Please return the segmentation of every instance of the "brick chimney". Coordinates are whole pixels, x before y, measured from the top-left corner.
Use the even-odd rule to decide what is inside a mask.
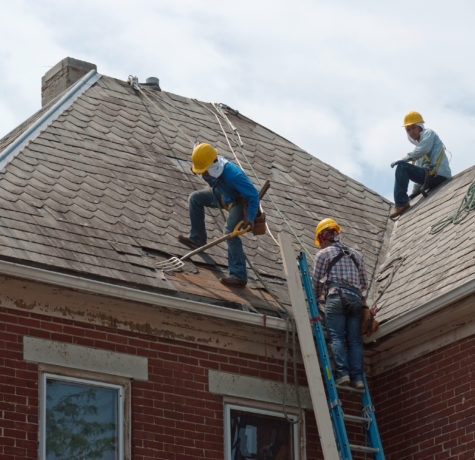
[[[97,70],[96,65],[88,62],[75,59],[70,57],[66,57],[48,71],[42,78],[42,107],[72,85],[91,70],[93,69]]]

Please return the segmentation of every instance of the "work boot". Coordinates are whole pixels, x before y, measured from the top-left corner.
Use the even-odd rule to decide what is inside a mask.
[[[394,210],[390,213],[389,217],[392,218],[398,217],[400,215],[407,209],[411,206],[410,205],[409,203],[404,204],[406,205],[399,206],[395,206]]]
[[[351,386],[356,389],[364,389],[364,382],[362,380],[358,380],[354,382],[351,382]]]
[[[183,235],[179,235],[178,237],[178,241],[183,244],[187,246],[192,249],[196,249],[200,247],[200,245],[194,242],[190,239],[187,237]]]
[[[336,385],[345,386],[349,385],[350,383],[350,377],[347,375],[345,375],[339,378],[335,381]]]
[[[221,283],[225,285],[225,286],[237,288],[243,288],[247,285],[247,280],[240,279],[233,277],[225,277],[221,279]]]

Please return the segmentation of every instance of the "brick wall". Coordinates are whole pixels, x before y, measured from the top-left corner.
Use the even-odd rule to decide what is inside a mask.
[[[43,338],[147,357],[149,361],[149,381],[132,383],[132,452],[134,460],[146,460],[223,459],[223,408],[222,397],[207,392],[208,369],[212,369],[275,380],[281,382],[283,374],[282,363],[276,360],[198,345],[161,339],[154,336],[122,331],[71,321],[11,310],[0,307],[0,458],[4,460],[37,459],[38,441],[38,365],[23,362],[23,335]],[[461,460],[472,459],[475,450],[473,401],[474,389],[473,381],[475,342],[473,338],[458,342],[377,377],[372,383],[372,395],[387,459],[432,460],[452,459]],[[307,412],[306,417],[306,447],[308,460],[322,459],[313,412]],[[305,378],[301,368],[298,382],[305,385]],[[345,411],[350,407],[343,397]]]
[[[474,400],[475,340],[472,336],[426,355],[377,377],[372,383],[372,397],[377,410],[376,415],[387,460],[466,460],[474,458],[475,448],[475,417]]]
[[[224,440],[223,402],[220,396],[208,393],[208,368],[281,381],[283,377],[282,363],[278,361],[205,346],[175,342],[137,333],[119,332],[109,328],[88,325],[83,323],[15,311],[0,307],[0,459],[5,460],[32,460],[37,458],[38,442],[38,365],[23,362],[23,335],[77,344],[146,357],[149,361],[149,380],[145,382],[134,381],[132,385],[132,456],[134,460],[206,460],[223,460]],[[309,460],[321,458],[313,412],[307,415],[307,452]],[[302,371],[300,384],[305,381]]]

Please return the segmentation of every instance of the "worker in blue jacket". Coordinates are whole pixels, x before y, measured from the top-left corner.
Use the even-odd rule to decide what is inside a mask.
[[[409,180],[413,181],[415,185],[413,191],[413,195],[417,194],[420,190],[424,192],[424,188],[433,188],[451,177],[451,172],[443,143],[435,131],[425,128],[422,116],[417,112],[412,111],[407,113],[404,119],[404,126],[409,141],[416,146],[414,150],[406,155],[403,159],[391,163],[391,167],[397,166],[395,174],[394,199],[395,203],[395,208],[390,214],[391,218],[397,217],[410,207],[407,191]],[[408,163],[415,162],[415,164]]]
[[[194,249],[206,244],[207,240],[204,207],[210,207],[215,208],[220,207],[229,211],[224,231],[226,234],[231,233],[240,221],[244,220],[241,228],[252,227],[259,208],[259,193],[242,169],[220,155],[217,150],[208,144],[202,143],[195,147],[192,154],[192,172],[201,175],[211,188],[193,192],[189,197],[189,213],[191,225],[191,229],[188,237],[181,234],[178,238],[180,242]],[[240,288],[245,287],[247,282],[246,260],[241,239],[237,236],[227,240],[228,246],[228,262],[229,276],[221,279],[222,283],[228,286]],[[247,217],[244,219],[245,209]]]

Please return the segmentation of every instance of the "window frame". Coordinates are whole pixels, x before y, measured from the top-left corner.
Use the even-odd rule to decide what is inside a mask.
[[[63,370],[55,369],[56,366],[44,366],[47,368],[40,368],[39,403],[39,460],[46,460],[46,409],[47,403],[46,392],[48,379],[111,389],[118,390],[118,415],[117,419],[118,427],[118,460],[126,460],[130,459],[129,439],[130,439],[129,429],[130,425],[129,421],[130,415],[130,382],[126,379],[86,372],[74,372],[74,370]]]
[[[289,423],[284,413],[275,409],[258,407],[255,407],[251,404],[232,402],[228,402],[224,401],[224,460],[231,460],[231,410],[237,410],[258,415],[262,415],[280,418],[288,423]],[[292,423],[292,434],[294,442],[293,451],[294,460],[300,460],[301,441],[299,436],[301,423]],[[287,414],[287,418],[296,421],[299,417],[294,414]]]

